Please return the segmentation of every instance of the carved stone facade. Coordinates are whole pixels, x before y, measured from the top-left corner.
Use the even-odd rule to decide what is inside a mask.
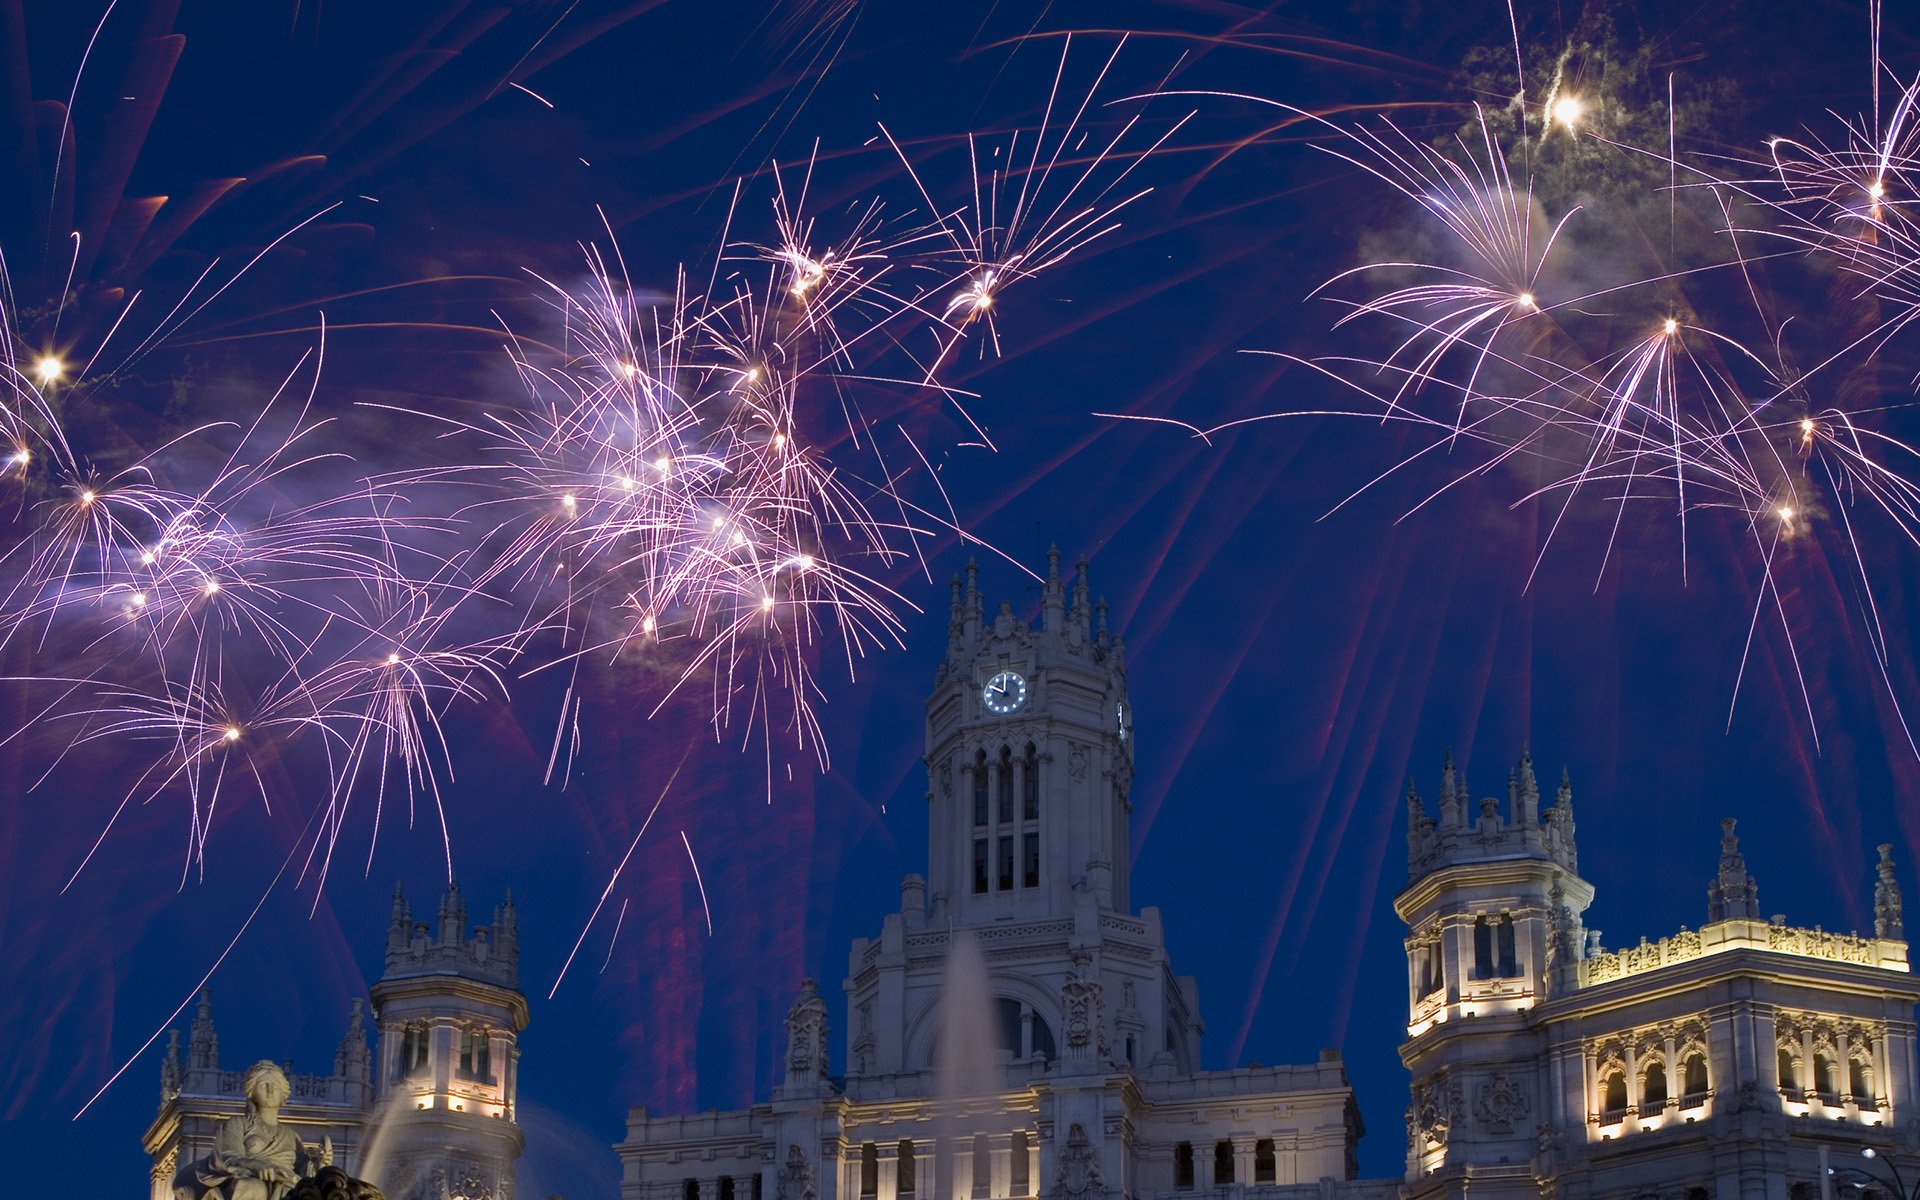
[[[1035,620],[985,606],[974,570],[953,585],[948,649],[927,702],[928,873],[902,882],[900,909],[885,916],[877,938],[856,940],[848,957],[843,1081],[815,1062],[813,1038],[827,1020],[807,984],[790,1020],[786,1075],[766,1103],[735,1112],[660,1117],[635,1109],[622,1144],[623,1200],[1127,1200],[1246,1191],[1251,1199],[1389,1200],[1397,1183],[1353,1180],[1360,1120],[1337,1052],[1305,1065],[1199,1071],[1202,1024],[1195,981],[1174,971],[1157,910],[1130,906],[1127,834],[1134,749],[1124,647],[1088,590],[1084,565],[1070,586],[1052,555]],[[942,1061],[942,1041],[957,1036],[963,1065]],[[950,970],[975,977],[949,987]]]
[[[1820,1195],[1825,1163],[1920,1142],[1920,1090],[1916,1089],[1914,1008],[1920,984],[1909,970],[1889,847],[1880,848],[1873,938],[1791,926],[1782,917],[1761,920],[1757,882],[1749,875],[1731,819],[1723,823],[1718,868],[1709,881],[1707,923],[1612,952],[1582,923],[1595,889],[1576,873],[1571,788],[1564,778],[1552,810],[1539,814],[1527,758],[1510,773],[1508,814],[1494,801],[1473,802],[1450,755],[1443,769],[1439,817],[1429,817],[1417,794],[1409,795],[1409,884],[1395,902],[1408,927],[1409,1023],[1402,1056],[1413,1072],[1405,1198],[1510,1197],[1514,1200],[1777,1200]]]
[[[382,1187],[390,1200],[513,1200],[514,1165],[523,1145],[516,1114],[518,1035],[527,1023],[526,1001],[518,988],[517,916],[510,897],[494,911],[492,924],[469,928],[464,898],[452,887],[440,902],[437,926],[415,921],[404,897],[396,891],[383,975],[371,990],[378,1021],[378,1042],[370,1047],[363,1004],[354,1000],[330,1075],[287,1073],[291,1095],[279,1117],[306,1143],[333,1142],[333,1165]],[[160,1110],[142,1142],[153,1161],[149,1187],[152,1200],[172,1200],[171,1185],[179,1166],[210,1154],[222,1124],[246,1109],[241,1070],[221,1069],[210,996],[200,997],[184,1062],[176,1032],[163,1065]],[[368,1161],[369,1130],[383,1128],[378,1161]]]

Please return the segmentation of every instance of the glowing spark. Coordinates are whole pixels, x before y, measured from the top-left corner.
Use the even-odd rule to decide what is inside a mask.
[[[769,595],[764,595],[762,599],[761,606],[763,612],[771,612],[775,605],[775,600],[773,596]]]
[[[1551,114],[1554,121],[1563,125],[1570,131],[1574,130],[1584,114],[1585,108],[1584,104],[1579,98],[1572,96],[1560,96],[1552,105]]]
[[[1663,332],[1669,336],[1675,335],[1678,331],[1679,327],[1677,320],[1673,318],[1666,318],[1663,323]]]
[[[1877,201],[1883,198],[1885,189],[1883,183],[1877,180],[1867,188],[1868,194],[1873,200]]]
[[[1795,510],[1789,506],[1782,506],[1777,509],[1777,514],[1783,522],[1791,522],[1795,516]]]
[[[655,632],[656,626],[655,618],[651,615],[648,615],[643,618],[642,625],[642,629],[645,634],[651,634]]]
[[[228,725],[224,732],[224,740],[230,743],[236,742],[240,739],[242,732],[238,726],[232,725]]]
[[[220,585],[218,581],[214,579],[208,579],[203,587],[204,595],[211,596],[217,593],[220,589]]]
[[[394,652],[389,654],[386,661],[389,666],[399,665],[400,661],[400,656],[398,652]]]
[[[565,494],[562,498],[562,504],[570,513],[576,510],[577,504],[577,500],[575,496],[571,494]]]
[[[42,387],[50,386],[58,382],[63,378],[67,367],[59,356],[49,354],[38,359],[34,369],[36,378]]]
[[[1532,309],[1536,307],[1536,301],[1534,295],[1530,292],[1520,293],[1515,302],[1517,306],[1523,309]]]
[[[80,501],[83,506],[92,504],[96,498],[95,493],[91,490],[84,490],[80,495]]]

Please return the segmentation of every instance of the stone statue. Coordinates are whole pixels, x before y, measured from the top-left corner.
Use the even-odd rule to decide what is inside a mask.
[[[779,1173],[776,1182],[776,1200],[816,1200],[817,1194],[814,1184],[811,1170],[804,1153],[798,1145],[790,1145],[786,1167]]]
[[[350,1200],[380,1200],[380,1190],[354,1180],[332,1166],[331,1138],[324,1140],[316,1156],[300,1140],[292,1127],[279,1122],[280,1111],[290,1097],[291,1088],[285,1073],[274,1062],[263,1060],[247,1070],[242,1085],[249,1104],[246,1113],[228,1119],[221,1127],[212,1154],[184,1167],[174,1181],[175,1200],[279,1200],[346,1197]]]

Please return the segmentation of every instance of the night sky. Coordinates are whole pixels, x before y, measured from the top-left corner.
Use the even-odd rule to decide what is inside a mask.
[[[1032,615],[1048,544],[1086,558],[1127,647],[1137,740],[1133,903],[1161,907],[1176,970],[1199,977],[1207,1067],[1304,1061],[1341,1046],[1366,1120],[1362,1174],[1402,1171],[1404,962],[1391,899],[1403,882],[1406,780],[1432,799],[1449,746],[1477,795],[1498,795],[1524,745],[1547,782],[1570,770],[1584,875],[1600,889],[1586,920],[1613,948],[1702,923],[1722,816],[1736,816],[1765,911],[1834,930],[1870,928],[1873,844],[1892,841],[1904,883],[1920,887],[1920,770],[1899,714],[1920,712],[1906,595],[1916,549],[1885,521],[1855,525],[1873,587],[1862,589],[1836,504],[1773,560],[1779,598],[1743,655],[1763,575],[1740,513],[1702,506],[1682,530],[1670,499],[1615,505],[1605,490],[1528,499],[1551,474],[1523,458],[1481,473],[1485,452],[1441,447],[1340,503],[1436,438],[1361,417],[1292,415],[1196,440],[1177,427],[1093,416],[1138,413],[1209,428],[1251,416],[1356,407],[1356,394],[1272,352],[1385,356],[1393,329],[1330,328],[1345,309],[1310,293],[1332,275],[1367,259],[1439,252],[1430,218],[1330,155],[1328,132],[1240,98],[1162,92],[1254,94],[1355,122],[1379,107],[1423,143],[1449,137],[1511,90],[1513,36],[1505,4],[961,4],[661,2],[377,3],[354,0],[119,0],[0,1],[0,233],[22,354],[49,346],[56,298],[70,296],[58,335],[86,353],[133,290],[173,297],[211,261],[234,265],[338,201],[73,412],[92,456],[110,465],[188,423],[248,414],[328,326],[316,410],[342,418],[328,437],[366,473],[420,465],[431,439],[386,407],[468,412],[521,398],[500,331],[542,332],[541,278],[574,283],[610,225],[636,286],[669,290],[679,262],[704,275],[742,177],[734,239],[769,243],[769,170],[816,160],[809,207],[825,224],[870,195],[903,212],[923,203],[878,129],[884,123],[930,187],[964,194],[969,131],[989,140],[1038,123],[1070,31],[1063,94],[1077,99],[1130,30],[1087,120],[1097,135],[1140,113],[1144,141],[1196,114],[1129,178],[1151,188],[1112,232],[999,304],[1000,358],[972,339],[947,372],[998,449],[987,452],[953,407],[925,397],[885,413],[939,472],[909,485],[990,549],[934,531],[913,560],[874,569],[910,602],[903,647],[865,655],[849,677],[838,646],[820,652],[828,768],[709,726],[700,688],[661,701],[659,675],[588,672],[579,752],[566,785],[543,780],[565,681],[543,674],[450,714],[445,840],[475,916],[514,890],[532,1023],[522,1037],[523,1194],[613,1195],[625,1111],[741,1106],[772,1087],[784,1013],[803,976],[821,978],[835,1017],[849,939],[873,934],[926,853],[921,703],[944,648],[947,579],[977,556],[987,597]],[[164,1037],[136,1056],[232,939],[320,802],[297,769],[218,813],[201,872],[182,879],[188,820],[177,796],[131,807],[70,884],[129,783],[111,751],[57,758],[37,733],[0,750],[0,1158],[14,1187],[145,1186],[138,1139],[156,1106]],[[1614,4],[1612,56],[1583,86],[1622,88],[1621,112],[1674,84],[1683,153],[1716,163],[1868,109],[1872,74],[1864,3]],[[210,981],[225,1066],[271,1057],[326,1071],[351,1003],[377,977],[394,883],[429,915],[447,879],[439,817],[353,809],[325,888],[278,886]],[[1664,171],[1571,152],[1540,164],[1542,205],[1588,205],[1563,289],[1712,250],[1689,195],[1670,208]],[[139,248],[101,254],[66,287],[72,228],[109,229],[116,205],[170,196]],[[1575,2],[1520,5],[1528,71],[1549,72],[1583,16]],[[1909,330],[1880,352],[1875,427],[1899,438],[1915,372]],[[1810,359],[1834,284],[1779,265],[1762,283],[1805,318]],[[555,995],[547,997],[613,871],[664,790],[665,798]],[[1740,285],[1716,275],[1686,286],[1690,312],[1737,312]],[[1920,65],[1913,34],[1893,17],[1881,45],[1891,81]],[[46,648],[13,642],[5,675],[47,673]],[[10,735],[33,715],[18,686],[0,701]],[[1890,666],[1875,666],[1875,611]]]

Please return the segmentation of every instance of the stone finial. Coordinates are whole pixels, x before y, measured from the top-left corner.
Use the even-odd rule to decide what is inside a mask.
[[[162,1104],[178,1095],[181,1087],[181,1075],[180,1042],[178,1030],[169,1030],[168,1049],[162,1065],[162,1077],[161,1100]]]
[[[1104,646],[1110,642],[1110,634],[1108,622],[1109,607],[1106,599],[1103,595],[1098,601],[1096,606],[1097,620],[1095,634],[1097,642]]]
[[[1718,876],[1709,886],[1709,921],[1735,919],[1760,920],[1760,912],[1757,897],[1757,882],[1749,876],[1744,859],[1739,850],[1734,819],[1728,818],[1721,821],[1723,832]]]
[[[211,1014],[210,992],[202,990],[190,1032],[188,1069],[218,1069],[218,1040]]]
[[[362,999],[352,998],[348,1028],[336,1050],[335,1075],[365,1084],[370,1078],[370,1052],[366,1035]]]
[[[978,584],[978,562],[970,558],[965,569],[965,587],[963,597],[963,615],[970,634],[977,635],[984,618],[983,603]]]
[[[786,1020],[788,1039],[787,1072],[786,1081],[789,1086],[823,1086],[828,1071],[827,1036],[827,1008],[818,993],[816,980],[810,978],[803,980],[800,993],[791,1008]]]
[[[1458,778],[1450,746],[1444,753],[1441,785],[1439,796],[1439,822],[1442,827],[1454,826],[1463,823],[1463,811],[1464,801],[1461,795]]]
[[[1044,620],[1043,627],[1046,631],[1057,634],[1061,632],[1065,608],[1065,594],[1060,573],[1060,551],[1055,543],[1049,547],[1047,575],[1043,599]]]
[[[1877,938],[1904,940],[1901,897],[1891,857],[1892,844],[1880,844],[1877,848],[1879,856],[1874,898],[1875,908],[1875,933]]]
[[[388,942],[388,954],[392,954],[405,951],[410,942],[413,923],[410,906],[405,899],[402,885],[397,882],[395,888]]]
[[[1540,798],[1538,785],[1529,750],[1523,746],[1522,755],[1510,778],[1510,803],[1512,820],[1516,826],[1529,827],[1538,824],[1539,802]]]
[[[964,623],[962,603],[962,586],[960,578],[956,573],[950,581],[949,640],[950,654],[957,648],[962,639],[964,631]]]
[[[1571,871],[1577,871],[1577,850],[1575,842],[1572,806],[1572,791],[1569,772],[1564,766],[1555,801],[1546,814],[1546,833],[1549,850],[1555,860]]]

